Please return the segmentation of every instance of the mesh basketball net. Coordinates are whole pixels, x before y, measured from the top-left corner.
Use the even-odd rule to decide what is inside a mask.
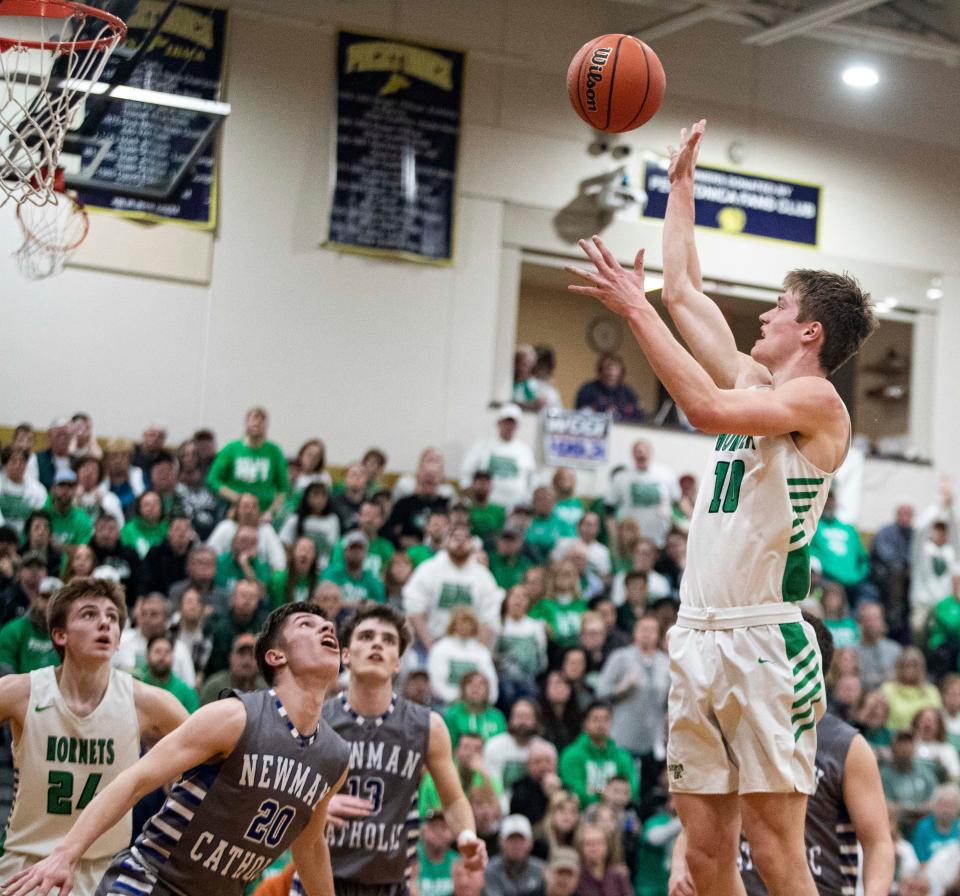
[[[122,21],[104,11],[66,0],[0,0],[0,206],[9,199],[36,204],[58,203],[53,185],[61,149],[76,109],[100,77],[108,57],[127,31]]]
[[[63,190],[62,177],[56,177],[56,188],[51,193],[49,200],[43,206],[25,201],[17,206],[17,218],[25,241],[15,255],[19,269],[26,278],[37,280],[46,278],[60,273],[73,253],[85,240],[89,227],[88,216],[82,205]]]

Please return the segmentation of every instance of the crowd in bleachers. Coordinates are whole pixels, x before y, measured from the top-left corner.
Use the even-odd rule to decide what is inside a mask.
[[[19,425],[0,456],[0,675],[59,663],[47,632],[45,610],[51,594],[75,576],[108,577],[124,585],[131,616],[114,663],[175,696],[190,713],[228,688],[264,688],[254,657],[255,637],[270,609],[291,601],[312,601],[340,624],[361,601],[388,603],[404,611],[415,634],[396,690],[441,712],[450,730],[457,767],[491,856],[486,893],[519,893],[518,868],[535,883],[549,870],[550,896],[666,896],[670,851],[679,827],[667,793],[664,767],[669,670],[663,639],[676,618],[696,481],[660,461],[648,441],[640,438],[602,496],[582,496],[573,469],[539,470],[531,448],[516,437],[520,409],[508,403],[499,412],[494,434],[469,447],[456,477],[436,449],[425,448],[412,475],[389,477],[386,451],[374,447],[343,470],[328,471],[323,440],[310,437],[293,456],[269,439],[267,411],[250,409],[241,434],[218,448],[216,434],[204,429],[171,451],[163,426],[150,425],[139,442],[95,439],[88,414],[54,420],[39,451],[30,425]],[[837,650],[827,676],[829,708],[860,730],[877,753],[896,844],[901,892],[956,893],[960,876],[960,579],[952,494],[946,482],[934,508],[902,506],[869,543],[828,504],[811,547],[813,586],[803,608],[824,619]],[[453,894],[454,853],[435,788],[428,777],[421,787],[419,871],[423,896]],[[1,799],[9,803],[12,781],[8,739]]]

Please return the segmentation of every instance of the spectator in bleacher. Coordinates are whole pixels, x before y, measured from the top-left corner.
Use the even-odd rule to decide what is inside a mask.
[[[523,584],[516,584],[508,590],[502,606],[502,623],[495,645],[495,662],[500,680],[501,697],[509,705],[520,696],[535,697],[537,693],[536,680],[547,666],[547,641],[544,623],[529,616],[530,603],[528,590]]]
[[[193,545],[195,536],[191,521],[186,515],[176,515],[171,518],[167,526],[166,536],[162,542],[150,548],[145,557],[141,566],[143,578],[142,590],[146,592],[157,591],[169,595],[171,586],[185,578],[188,553]]]
[[[651,575],[660,575],[654,572],[649,573],[639,570],[632,570],[624,576],[625,593],[622,605],[616,611],[617,624],[621,631],[633,633],[634,623],[641,618],[647,611],[652,600],[649,591],[649,583]]]
[[[378,447],[370,447],[362,454],[361,463],[367,475],[367,492],[370,497],[385,488],[381,478],[386,471],[388,460],[386,453]]]
[[[616,422],[642,422],[646,416],[636,394],[624,381],[626,370],[622,357],[615,354],[604,354],[598,358],[596,366],[597,379],[584,383],[578,390],[575,401],[575,409],[589,409],[604,413],[610,413]]]
[[[655,570],[659,572],[668,580],[671,590],[671,596],[675,597],[679,595],[681,581],[686,564],[687,534],[678,530],[673,530],[668,533],[664,547],[655,565]]]
[[[573,545],[581,545],[586,552],[589,569],[603,582],[604,586],[609,586],[612,580],[612,563],[609,549],[598,540],[601,522],[599,515],[592,511],[584,514],[577,525],[577,535],[572,538],[560,538],[554,550],[554,556],[558,557],[565,556],[569,547]]]
[[[471,532],[487,545],[503,530],[506,523],[506,511],[502,505],[492,503],[489,498],[492,491],[492,478],[488,470],[475,470],[467,494]]]
[[[0,625],[4,625],[13,619],[26,613],[39,597],[39,587],[43,579],[47,577],[46,559],[41,553],[29,552],[22,557],[19,569],[3,593],[0,605]]]
[[[499,781],[492,777],[484,764],[483,757],[483,741],[479,734],[463,731],[453,746],[453,761],[464,792],[470,798],[475,790],[487,788],[493,795],[499,809],[499,798],[502,793],[502,787]],[[434,782],[427,772],[423,778],[419,792],[419,813],[422,819],[442,806]],[[477,832],[480,833],[480,823],[478,818]]]
[[[537,357],[531,375],[531,385],[535,394],[545,408],[563,408],[562,398],[552,379],[555,368],[555,355],[553,349],[545,345],[537,345],[535,349]]]
[[[624,468],[612,477],[606,503],[616,522],[630,517],[639,524],[642,536],[651,539],[658,548],[663,548],[672,525],[672,505],[681,496],[676,473],[666,465],[653,461],[653,448],[649,441],[642,439],[635,442],[632,449],[634,465],[633,469]]]
[[[247,633],[258,633],[266,619],[268,612],[263,603],[263,589],[259,582],[243,579],[236,582],[230,598],[229,609],[224,613],[214,613],[207,620],[204,627],[205,636],[210,638],[212,646],[210,655],[205,671],[206,677],[229,667],[229,652],[237,635]]]
[[[304,442],[297,453],[298,472],[293,485],[293,493],[300,493],[310,484],[314,482],[321,482],[327,487],[328,493],[332,486],[332,479],[326,468],[326,445],[320,438],[311,438]]]
[[[26,613],[11,620],[0,628],[0,676],[12,673],[27,673],[43,667],[60,665],[60,658],[52,643],[47,623],[46,613],[50,598],[64,583],[54,577],[44,577],[36,589],[28,595],[30,603]]]
[[[539,733],[539,720],[535,703],[525,698],[519,698],[510,709],[506,731],[492,737],[484,744],[483,753],[484,763],[491,777],[502,784],[505,797],[504,805],[508,805],[514,783],[526,775],[530,745]]]
[[[904,838],[900,826],[900,812],[895,804],[887,803],[886,807],[889,826],[894,849],[895,868],[894,873],[894,883],[899,884],[903,879],[908,878],[919,871],[920,864],[915,851],[909,841]],[[891,893],[903,893],[898,889],[891,889]]]
[[[378,579],[383,580],[387,565],[395,552],[394,545],[380,534],[384,521],[381,505],[372,499],[365,499],[359,509],[357,519],[357,529],[368,538],[367,554],[364,563],[364,568]],[[334,546],[330,559],[330,565],[343,565],[344,538],[341,538]]]
[[[200,704],[205,705],[218,699],[223,690],[238,691],[245,693],[266,689],[268,685],[259,673],[255,655],[256,636],[251,633],[241,633],[234,638],[231,648],[227,668],[207,677],[200,693]]]
[[[275,571],[285,568],[287,557],[281,538],[270,523],[262,522],[259,501],[254,494],[247,492],[242,494],[230,510],[227,517],[219,522],[205,542],[219,555],[228,552],[240,526],[253,527],[257,532],[257,558]]]
[[[523,410],[537,412],[541,409],[544,403],[537,393],[535,385],[532,380],[532,374],[537,358],[536,352],[531,344],[519,344],[514,352],[513,381],[511,396],[511,400]]]
[[[646,594],[650,601],[673,595],[673,588],[669,579],[654,568],[660,556],[660,551],[652,539],[641,537],[634,547],[631,565],[627,569],[619,571],[612,579],[610,595],[615,605],[620,608],[628,599],[626,578],[629,572],[644,572],[646,577]]]
[[[857,607],[862,600],[878,598],[875,587],[869,579],[870,569],[869,558],[856,528],[836,517],[836,497],[832,492],[826,499],[823,511],[810,545],[811,556],[819,562],[823,578],[839,583],[845,588],[850,606]]]
[[[385,598],[387,603],[397,609],[403,611],[403,589],[413,572],[414,566],[410,556],[404,551],[398,551],[393,554],[386,566],[384,574],[384,582]]]
[[[303,491],[295,513],[288,517],[280,531],[279,541],[289,550],[297,539],[304,536],[311,538],[314,542],[321,567],[327,566],[330,561],[332,552],[340,537],[341,531],[340,519],[329,500],[327,486],[323,483],[318,481],[308,484]]]
[[[912,505],[904,503],[896,507],[894,521],[880,528],[874,536],[870,550],[871,577],[877,587],[881,603],[884,609],[890,631],[898,640],[908,640],[910,635],[909,616],[909,595],[914,533],[913,527],[914,509]]]
[[[202,603],[208,612],[215,610],[225,610],[228,605],[230,592],[216,584],[217,554],[206,545],[198,545],[190,549],[186,559],[186,574],[184,579],[171,585],[168,592],[169,598],[175,606],[179,604],[182,595],[187,588],[195,588],[201,596]]]
[[[107,442],[103,461],[105,473],[104,485],[117,497],[125,517],[129,516],[135,500],[142,494],[146,487],[142,470],[138,467],[131,465],[133,447],[131,441],[124,439],[114,439]]]
[[[458,859],[458,853],[453,849],[454,838],[441,809],[432,810],[422,821],[420,837],[416,846],[418,892],[427,896],[455,896],[453,874],[453,865]]]
[[[446,632],[452,608],[460,604],[468,604],[474,608],[481,626],[480,640],[491,645],[498,627],[502,594],[489,570],[475,558],[469,527],[459,526],[450,530],[444,550],[418,566],[404,588],[404,609],[421,643],[427,649]]]
[[[450,733],[452,743],[456,746],[462,733],[476,734],[484,741],[506,730],[506,720],[501,711],[491,704],[491,679],[481,669],[475,669],[465,673],[462,677],[459,690],[459,698],[450,703],[442,715]]]
[[[929,811],[929,801],[939,782],[934,764],[916,758],[914,734],[909,730],[901,730],[894,733],[891,745],[891,759],[880,761],[880,775],[886,799],[898,806],[905,830],[912,830],[918,819]]]
[[[207,475],[208,486],[220,497],[232,504],[236,503],[242,493],[249,492],[256,496],[265,521],[269,522],[273,514],[282,507],[288,486],[286,459],[280,447],[267,439],[268,427],[268,414],[263,407],[253,407],[246,413],[243,437],[228,443],[219,451]]]
[[[559,534],[561,538],[574,537],[577,533],[577,527],[585,511],[583,502],[575,496],[576,484],[576,474],[570,467],[557,467],[551,480],[555,501],[553,513],[558,522]]]
[[[335,493],[331,499],[330,506],[339,519],[341,532],[346,532],[356,527],[359,510],[367,495],[368,478],[365,468],[361,464],[355,463],[349,466],[346,471],[342,490]]]
[[[960,675],[952,671],[944,676],[940,682],[940,688],[942,700],[942,711],[948,739],[960,753]]]
[[[75,467],[78,460],[87,457],[102,458],[103,452],[97,440],[93,434],[93,424],[91,416],[84,412],[77,412],[70,419],[71,438],[69,452]]]
[[[601,619],[605,630],[604,653],[607,657],[615,650],[628,646],[632,641],[632,624],[626,631],[619,628],[617,621],[617,610],[609,596],[602,595],[589,601],[589,606]]]
[[[915,736],[917,757],[935,763],[942,771],[943,775],[949,782],[956,783],[960,778],[960,756],[953,744],[948,741],[944,720],[940,709],[928,707],[917,711],[911,723],[911,729]]]
[[[135,500],[133,507],[133,513],[121,530],[120,535],[121,542],[134,549],[142,561],[150,549],[162,543],[166,537],[168,524],[163,515],[162,503],[159,495],[152,490],[146,490]]]
[[[96,557],[92,548],[89,544],[80,544],[76,545],[69,545],[66,550],[67,560],[64,570],[63,579],[65,583],[69,583],[73,578],[92,576],[97,564]]]
[[[127,627],[121,634],[119,646],[111,661],[112,665],[128,672],[143,671],[147,669],[147,646],[152,637],[168,634],[171,612],[169,601],[164,595],[156,592],[137,597],[132,613],[136,626]],[[196,682],[196,674],[191,656],[186,647],[178,642],[173,645],[172,672],[192,688]]]
[[[896,660],[900,652],[900,644],[886,637],[886,625],[883,608],[876,602],[866,601],[857,608],[857,619],[860,631],[860,642],[856,645],[859,658],[860,676],[865,690],[872,690],[893,677]]]
[[[597,613],[589,609],[583,615],[577,645],[584,653],[586,664],[585,682],[592,692],[595,692],[600,675],[608,655],[605,648],[607,632],[603,620]]]
[[[48,448],[36,454],[36,460],[37,470],[36,477],[45,488],[49,488],[53,482],[54,475],[59,469],[71,469],[70,447],[71,433],[69,421],[64,417],[57,417],[51,423],[47,431],[48,443]]]
[[[201,466],[201,459],[197,444],[193,440],[182,443],[177,454],[179,470],[175,492],[176,498],[183,512],[190,516],[196,533],[201,540],[206,540],[214,530],[221,514],[221,501],[206,484],[206,469]]]
[[[539,705],[544,737],[561,750],[570,744],[580,733],[583,717],[581,710],[570,683],[558,669],[547,672]]]
[[[76,505],[75,500],[77,489],[77,475],[71,470],[61,470],[56,473],[45,507],[50,519],[53,541],[59,546],[86,544],[93,534],[93,524],[89,514]]]
[[[406,553],[411,557],[415,567],[419,566],[423,561],[431,558],[441,551],[452,528],[451,515],[447,510],[435,509],[430,511],[427,517],[425,528],[421,530],[411,522],[401,532],[401,544]],[[468,519],[464,518],[459,525],[469,529]]]
[[[587,680],[587,663],[585,651],[577,644],[562,651],[559,655],[558,669],[572,688],[573,696],[581,710],[585,711],[586,707],[595,701],[595,695]]]
[[[496,537],[494,549],[488,553],[488,567],[498,586],[506,591],[522,582],[527,570],[533,565],[533,561],[527,557],[523,550],[523,538],[519,530],[512,526],[507,526]]]
[[[172,671],[175,643],[168,633],[151,636],[147,642],[145,668],[137,671],[137,677],[145,683],[169,692],[177,699],[188,713],[193,713],[200,707],[199,698],[195,689],[177,676]]]
[[[584,600],[589,601],[602,595],[605,590],[603,581],[589,566],[587,550],[583,545],[576,541],[566,547],[563,558],[572,562],[576,569],[579,578],[581,594]]]
[[[927,614],[942,600],[951,594],[951,577],[958,569],[960,558],[960,540],[954,512],[952,487],[945,478],[941,483],[939,505],[926,509],[917,522],[913,545],[914,551],[911,576],[911,625],[915,633],[921,632],[925,626]]]
[[[638,798],[638,779],[637,772],[629,752],[621,747],[610,737],[612,714],[608,703],[596,701],[585,709],[583,731],[561,754],[559,764],[559,774],[565,788],[575,794],[583,807],[599,800],[608,779],[617,776],[625,776],[630,783],[632,801]]]
[[[850,723],[855,726],[874,750],[879,751],[888,747],[891,743],[893,733],[889,726],[889,705],[882,691],[878,688],[863,694],[860,705]]]
[[[392,491],[392,498],[394,502],[417,491],[417,481],[425,469],[431,469],[439,483],[437,490],[438,494],[449,501],[456,497],[456,492],[452,485],[446,481],[445,463],[443,454],[434,447],[426,447],[420,453],[414,474],[403,474],[395,482]]]
[[[42,509],[47,501],[47,489],[37,481],[26,476],[28,457],[27,451],[7,445],[0,453],[0,517],[5,523],[19,533],[23,533],[26,520],[33,511]]]
[[[535,845],[534,854],[548,861],[553,859],[561,850],[572,850],[575,845],[576,834],[581,818],[580,805],[577,797],[567,790],[559,789],[549,798],[547,810],[542,825],[542,837]]]
[[[533,453],[529,445],[515,437],[522,413],[515,403],[505,403],[499,409],[497,415],[497,439],[480,439],[467,449],[462,465],[461,488],[467,488],[471,483],[474,472],[479,469],[487,470],[491,475],[493,482],[490,500],[510,510],[518,504],[529,500],[534,484],[537,468]]]
[[[160,497],[164,517],[168,518],[173,515],[183,513],[177,495],[177,489],[179,472],[177,459],[172,453],[163,450],[158,452],[151,466],[150,483],[150,489]]]
[[[439,639],[432,645],[428,657],[427,666],[434,695],[445,704],[453,703],[459,695],[464,675],[472,670],[480,671],[487,679],[490,691],[490,702],[496,703],[498,696],[498,679],[489,648],[479,640],[480,625],[473,607],[462,605],[451,609],[446,636]]]
[[[319,580],[316,545],[311,538],[304,536],[296,539],[286,568],[273,573],[268,588],[272,608],[276,608],[286,603],[308,600],[313,593]]]
[[[13,432],[10,447],[22,449],[27,452],[28,458],[26,475],[30,478],[39,481],[37,456],[34,452],[35,433],[31,424],[25,422],[16,426]]]
[[[527,764],[528,773],[514,784],[510,802],[510,813],[526,816],[534,826],[539,824],[545,816],[551,796],[563,788],[557,771],[558,761],[558,751],[553,744],[542,738],[536,738],[530,745]]]
[[[19,549],[21,556],[29,552],[34,552],[43,555],[46,561],[48,575],[55,576],[60,574],[63,555],[61,550],[53,543],[52,525],[49,513],[45,510],[37,510],[30,514],[25,523],[24,540]]]
[[[839,676],[828,693],[828,710],[842,720],[848,722],[854,718],[857,708],[860,704],[863,696],[863,689],[860,679],[857,675],[848,673]]]
[[[335,621],[337,628],[341,627],[354,610],[345,606],[340,587],[334,582],[321,580],[317,585],[313,593],[309,599],[309,603],[317,606],[322,610],[326,618]]]
[[[206,428],[202,428],[195,431],[190,440],[197,450],[198,465],[201,471],[205,474],[208,472],[214,461],[218,452],[216,436],[212,430]]]
[[[936,677],[957,669],[960,652],[960,571],[955,571],[951,578],[951,587],[948,595],[936,603],[927,617],[924,625],[926,645],[925,651],[930,668]]]
[[[834,582],[825,582],[821,599],[823,612],[823,622],[832,635],[835,648],[856,647],[860,639],[860,631],[856,620],[850,615],[845,590],[842,586]]]
[[[581,618],[587,610],[587,603],[581,595],[580,575],[572,559],[565,558],[550,564],[546,590],[547,596],[530,609],[530,616],[535,619],[540,619],[546,624],[548,637],[554,647],[560,649],[575,645],[579,636]]]
[[[433,513],[447,513],[450,503],[449,497],[440,492],[441,481],[440,467],[436,464],[427,462],[420,465],[417,472],[413,491],[397,499],[383,528],[384,533],[394,544],[399,546],[402,531],[416,528],[422,532],[427,528],[428,520]]]
[[[614,864],[611,860],[608,835],[599,824],[584,824],[579,828],[577,840],[581,864],[581,871],[577,889],[578,896],[635,896],[627,874],[622,865]]]
[[[500,854],[491,858],[484,872],[484,882],[483,893],[487,896],[539,896],[545,892],[545,865],[543,861],[531,855],[533,844],[533,834],[529,820],[521,815],[508,815],[500,825]]]
[[[230,551],[217,555],[215,584],[229,592],[233,590],[235,583],[241,580],[261,582],[264,586],[270,581],[271,570],[270,565],[258,558],[258,529],[252,526],[239,526],[231,542]]]
[[[385,593],[383,583],[365,567],[369,544],[366,535],[358,529],[348,531],[343,541],[343,565],[330,565],[323,573],[323,580],[334,582],[340,587],[345,605],[352,606],[367,600],[372,600],[378,603],[385,603]]]
[[[105,467],[102,460],[91,457],[80,459],[76,467],[76,487],[73,498],[74,504],[89,516],[92,523],[103,513],[113,516],[121,528],[125,519],[119,499],[109,489],[105,481]]]
[[[612,653],[604,667],[597,688],[597,696],[608,701],[612,709],[610,733],[616,743],[630,752],[640,769],[640,793],[644,798],[652,790],[664,765],[667,700],[669,688],[669,660],[660,647],[660,627],[656,618],[648,614],[638,619],[633,628],[633,644]]]
[[[152,488],[151,472],[153,464],[165,449],[167,433],[166,428],[160,424],[150,423],[142,433],[142,442],[133,446],[132,461],[133,466],[139,468],[142,472],[143,483],[145,487]]]
[[[90,543],[97,557],[97,566],[108,566],[116,571],[119,583],[124,586],[128,607],[132,607],[135,599],[140,592],[140,558],[136,550],[120,542],[120,528],[116,519],[107,513],[95,519],[93,536]]]
[[[533,490],[532,503],[533,516],[524,534],[524,548],[539,565],[547,562],[560,537],[560,522],[554,515],[555,499],[552,487],[540,486]]]
[[[194,668],[199,680],[207,664],[212,647],[212,641],[203,633],[204,621],[207,616],[200,591],[196,588],[191,586],[183,590],[170,621],[170,631],[178,644],[183,644],[191,656]]]
[[[925,864],[932,856],[949,843],[956,842],[960,836],[960,822],[957,817],[960,812],[960,792],[955,784],[946,784],[936,788],[930,800],[931,811],[919,820],[911,837],[911,842],[920,863]]]

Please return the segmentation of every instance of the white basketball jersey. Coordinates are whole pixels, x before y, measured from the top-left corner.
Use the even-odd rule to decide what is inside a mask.
[[[15,772],[15,795],[3,846],[4,851],[39,856],[48,856],[64,837],[83,808],[116,777],[136,761],[140,754],[140,731],[133,693],[133,678],[127,673],[111,668],[109,684],[99,705],[87,716],[79,717],[70,710],[59,689],[54,667],[44,667],[30,673],[30,695],[20,737],[13,744]],[[128,812],[122,821],[99,837],[84,854],[83,859],[95,859],[109,856],[127,847],[131,838],[131,816]]]
[[[680,586],[681,605],[691,608],[731,608],[802,600],[808,595],[810,580],[809,547],[834,476],[819,469],[801,454],[790,435],[770,436],[718,435],[698,494],[688,534],[687,563]]]

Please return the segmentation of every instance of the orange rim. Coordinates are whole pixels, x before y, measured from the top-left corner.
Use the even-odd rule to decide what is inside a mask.
[[[127,28],[122,20],[108,12],[70,0],[0,0],[0,29],[3,17],[27,17],[57,19],[66,19],[72,17],[86,18],[91,17],[101,20],[110,30],[107,36],[93,39],[76,41],[29,41],[0,36],[0,53],[15,48],[44,50],[53,52],[74,51],[107,50],[126,35]]]

